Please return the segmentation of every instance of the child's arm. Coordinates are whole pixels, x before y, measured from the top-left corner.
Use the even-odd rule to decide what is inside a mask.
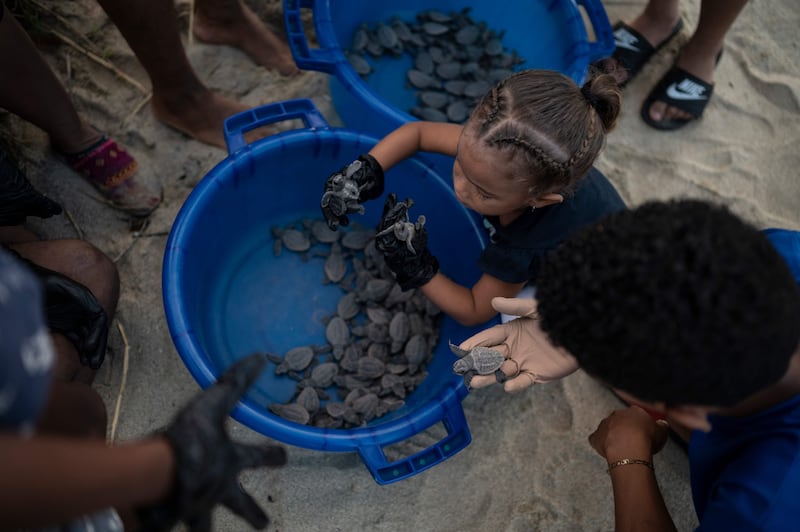
[[[38,437],[26,440],[12,435],[0,435],[0,528],[4,530],[44,526],[62,523],[109,507],[130,509],[151,504],[164,499],[172,492],[175,475],[175,457],[166,439],[157,438],[140,443],[109,447],[101,440],[93,441],[68,438]]]
[[[595,432],[589,436],[590,445],[608,462],[614,496],[615,516],[615,530],[619,532],[644,530],[653,531],[675,531],[676,528],[666,507],[656,479],[655,472],[652,466],[653,455],[662,450],[667,438],[667,426],[665,421],[656,421],[640,407],[632,406],[625,410],[617,410],[602,421]]]
[[[380,163],[384,171],[419,151],[439,153],[452,156],[456,155],[458,142],[463,126],[455,124],[437,122],[416,121],[406,123],[387,135],[368,152]]]
[[[426,296],[444,312],[463,325],[475,325],[483,323],[496,314],[491,303],[493,297],[511,297],[516,296],[525,283],[507,283],[485,273],[472,288],[467,288],[452,281],[439,272],[439,262],[427,247],[427,231],[423,225],[406,222],[408,206],[406,202],[398,202],[395,194],[390,192],[385,202],[375,241],[377,249],[383,253],[386,264],[395,275],[397,282],[403,290],[420,288]],[[398,235],[398,226],[402,231]],[[404,227],[407,223],[411,228]]]
[[[429,151],[455,156],[462,126],[453,124],[430,122],[411,122],[405,124],[386,136],[368,153],[360,155],[357,159],[330,175],[326,180],[320,206],[328,226],[335,231],[341,225],[349,225],[348,214],[365,212],[362,203],[380,196],[384,190],[384,172],[399,162],[419,151]]]
[[[236,480],[243,469],[265,466],[279,466],[286,462],[285,449],[274,445],[247,445],[231,440],[225,428],[229,412],[263,370],[267,360],[260,354],[254,354],[237,361],[212,385],[194,396],[159,437],[139,444],[108,448],[103,442],[52,438],[20,439],[14,436],[0,435],[0,528],[13,525],[34,526],[42,523],[51,524],[110,506],[135,510],[143,530],[167,530],[180,520],[190,523],[210,522],[212,510],[221,502],[257,529],[267,525],[267,516],[255,500],[241,488]]]
[[[491,303],[493,297],[513,297],[517,295],[525,283],[507,283],[485,273],[471,289],[458,284],[448,278],[441,273],[437,273],[425,284],[421,288],[422,292],[441,310],[461,324],[467,326],[478,325],[484,323],[497,314]]]

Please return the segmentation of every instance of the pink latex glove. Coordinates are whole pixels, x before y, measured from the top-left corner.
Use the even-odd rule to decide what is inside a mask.
[[[554,347],[539,326],[537,312],[537,301],[533,299],[495,297],[492,301],[493,308],[499,312],[520,317],[504,324],[497,325],[478,333],[461,343],[459,347],[468,350],[478,346],[492,347],[510,358],[502,364],[501,369],[509,378],[504,384],[505,391],[511,393],[520,391],[538,383],[545,383],[565,377],[578,369],[577,361],[563,349]],[[494,375],[474,375],[469,384],[471,388],[482,388],[498,382]]]

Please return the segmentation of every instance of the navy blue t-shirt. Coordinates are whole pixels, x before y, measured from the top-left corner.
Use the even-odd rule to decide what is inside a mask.
[[[614,187],[602,173],[594,168],[579,182],[574,194],[560,203],[525,212],[507,226],[501,226],[497,216],[484,217],[484,224],[489,232],[490,242],[483,251],[478,262],[478,267],[485,273],[507,283],[535,283],[545,256],[556,248],[578,229],[595,222],[607,215],[625,209],[625,204]]]

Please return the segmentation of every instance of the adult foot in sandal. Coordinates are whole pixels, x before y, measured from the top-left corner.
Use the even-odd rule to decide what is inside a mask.
[[[723,47],[723,42],[726,34],[747,2],[747,0],[702,0],[698,24],[693,34],[683,49],[673,69],[667,74],[650,94],[642,107],[641,115],[647,124],[659,129],[677,129],[701,116],[713,88],[713,76],[714,68]],[[682,94],[680,87],[682,82],[684,89]],[[651,0],[650,5],[657,1]]]
[[[198,1],[195,14],[194,35],[201,41],[208,43],[229,45],[240,49],[249,55],[257,64],[277,71],[283,75],[294,75],[299,72],[287,44],[267,27],[261,19],[241,0],[224,0],[220,1]]]
[[[710,56],[707,49],[692,46],[688,43],[676,63],[662,78],[644,101],[641,112],[642,119],[653,128],[661,130],[671,130],[678,129],[701,117],[713,93],[713,76],[714,68],[721,55],[721,49],[713,52]]]
[[[613,73],[617,78],[619,84],[622,88],[635,77],[649,60],[654,55],[682,30],[683,23],[678,10],[678,2],[650,2],[642,13],[630,23],[620,22],[614,25],[615,50],[611,57],[597,62],[596,66],[604,72]]]
[[[60,155],[70,167],[86,179],[116,208],[135,216],[145,216],[150,214],[162,201],[162,187],[157,177],[139,168],[138,164],[121,145],[107,136],[97,133],[96,139],[78,151],[59,151]]]

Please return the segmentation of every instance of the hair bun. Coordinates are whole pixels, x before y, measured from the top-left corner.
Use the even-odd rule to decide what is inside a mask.
[[[585,99],[595,110],[598,114],[602,122],[606,132],[610,131],[614,128],[621,109],[622,100],[621,91],[614,75],[595,71],[591,73],[586,82],[582,85],[580,90]]]

